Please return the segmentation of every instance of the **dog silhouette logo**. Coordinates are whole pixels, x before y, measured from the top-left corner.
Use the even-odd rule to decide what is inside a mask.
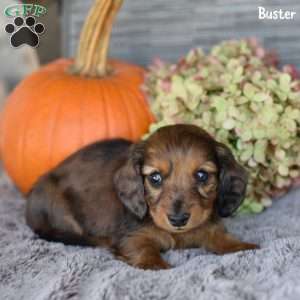
[[[30,4],[18,4],[16,5],[10,6],[5,9],[4,14],[8,17],[14,17],[13,21],[5,25],[5,30],[10,36],[10,42],[13,47],[17,48],[23,45],[27,45],[31,47],[37,47],[39,44],[39,40],[40,36],[45,32],[45,27],[42,23],[37,21],[36,19],[47,12],[46,8],[40,5]]]

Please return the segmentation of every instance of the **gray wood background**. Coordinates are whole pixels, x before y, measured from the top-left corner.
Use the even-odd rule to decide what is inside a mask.
[[[261,0],[257,1],[245,0],[125,0],[117,21],[114,27],[110,55],[116,57],[125,59],[139,64],[146,65],[151,62],[153,58],[159,56],[166,60],[175,61],[192,47],[199,46],[207,51],[213,45],[225,39],[255,36],[268,48],[275,48],[279,53],[283,63],[291,63],[300,67],[300,0]],[[65,55],[73,57],[79,38],[79,32],[92,0],[63,0],[63,50]],[[296,11],[295,20],[258,20],[258,6],[262,6],[269,10],[279,9]]]

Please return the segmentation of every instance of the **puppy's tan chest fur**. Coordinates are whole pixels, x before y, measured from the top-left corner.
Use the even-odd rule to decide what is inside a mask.
[[[153,224],[143,227],[131,233],[129,238],[127,238],[124,244],[134,242],[135,245],[139,243],[148,243],[152,246],[156,244],[161,251],[166,251],[172,249],[197,248],[195,247],[207,246],[208,241],[212,240],[218,231],[224,230],[223,225],[216,223],[212,222],[204,225],[191,231],[185,232],[172,233],[159,228]]]
[[[146,269],[166,269],[171,266],[161,258],[160,252],[172,249],[195,248],[202,247],[218,254],[224,254],[244,250],[257,249],[257,245],[240,241],[226,232],[222,224],[213,222],[193,230],[193,231],[182,233],[170,233],[159,228],[154,225],[145,226],[134,232],[122,240],[119,246],[118,251],[119,257],[134,266]]]

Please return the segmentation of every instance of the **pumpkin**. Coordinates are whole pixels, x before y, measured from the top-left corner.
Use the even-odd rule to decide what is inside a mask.
[[[144,96],[140,88],[144,77],[144,71],[141,67],[118,60],[108,60],[107,56],[111,31],[114,18],[122,3],[122,0],[96,0],[89,13],[81,33],[79,47],[75,60],[65,59],[59,59],[45,66],[22,81],[9,96],[1,116],[0,133],[0,150],[5,169],[21,191],[26,194],[38,178],[78,149],[97,140],[121,137],[135,141],[145,133],[153,119]]]

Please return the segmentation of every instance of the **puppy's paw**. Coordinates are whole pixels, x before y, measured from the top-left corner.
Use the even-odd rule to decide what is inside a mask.
[[[233,243],[229,243],[225,245],[218,251],[215,251],[219,254],[233,253],[236,252],[250,250],[258,249],[260,248],[259,245],[251,243],[243,242],[237,242]]]
[[[167,269],[171,268],[171,265],[170,265],[166,262],[164,260],[160,259],[161,260],[149,261],[142,261],[136,264],[135,267],[140,268],[146,270],[160,270]]]
[[[250,243],[243,243],[241,251],[242,250],[251,250],[260,249],[260,246],[256,244]]]
[[[233,245],[233,247],[228,249],[230,254],[230,252],[233,252],[244,251],[249,250],[253,250],[261,248],[257,245],[252,243],[242,242],[236,245]]]

